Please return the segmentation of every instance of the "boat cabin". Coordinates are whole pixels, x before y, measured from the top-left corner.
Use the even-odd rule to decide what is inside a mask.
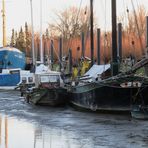
[[[64,86],[64,83],[61,77],[61,73],[52,71],[50,72],[38,74],[35,75],[35,87],[51,88],[56,88],[62,86]]]
[[[20,73],[21,78],[21,82],[19,83],[26,84],[30,84],[28,85],[33,84],[35,83],[34,73],[29,72],[31,71],[21,70]]]

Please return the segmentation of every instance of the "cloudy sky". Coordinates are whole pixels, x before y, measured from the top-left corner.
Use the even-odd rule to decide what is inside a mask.
[[[9,41],[11,33],[12,28],[16,29],[14,30],[19,30],[20,26],[24,26],[25,22],[28,22],[28,24],[31,24],[30,9],[30,0],[5,0],[6,2],[6,19],[7,37]],[[74,6],[79,7],[81,3],[81,7],[89,6],[89,4],[90,0],[42,0],[42,21],[43,30],[48,26],[48,22],[52,22],[55,21],[55,12],[58,12],[70,7],[70,6]],[[95,15],[97,18],[98,23],[98,27],[102,28],[103,30],[107,28],[110,28],[111,24],[111,16],[110,11],[111,13],[110,6],[111,0],[94,0],[94,7]],[[34,26],[34,30],[39,32],[40,28],[40,2],[41,0],[32,0],[33,4],[33,8]],[[130,11],[134,10],[132,9],[131,0],[117,0],[117,15],[125,14],[126,16],[126,8],[128,7]],[[139,5],[145,5],[146,9],[148,10],[147,0],[133,0],[135,8]],[[2,18],[0,14],[0,46],[2,46]],[[0,0],[0,10],[2,10],[2,0]]]

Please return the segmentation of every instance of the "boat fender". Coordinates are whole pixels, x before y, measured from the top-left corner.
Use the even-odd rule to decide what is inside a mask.
[[[91,103],[90,108],[92,111],[96,111],[97,109],[97,105],[96,104],[92,104]]]
[[[133,82],[133,87],[141,87],[141,83],[139,82]]]
[[[119,85],[124,88],[125,87],[127,87],[127,83],[123,83]]]
[[[75,86],[76,85],[75,81],[72,81],[72,86]]]
[[[124,88],[128,87],[131,87],[132,86],[132,82],[126,82],[119,85],[122,87],[126,87]]]
[[[61,87],[57,84],[54,84],[53,87],[54,88],[58,88]]]

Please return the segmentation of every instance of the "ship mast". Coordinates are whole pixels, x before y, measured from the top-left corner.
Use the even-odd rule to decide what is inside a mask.
[[[7,46],[6,45],[6,22],[5,9],[5,0],[2,0],[2,11],[3,25],[3,47]]]
[[[42,0],[40,0],[40,60],[43,65],[44,60],[43,57],[43,48],[42,41],[43,43],[42,38]]]
[[[117,33],[116,26],[117,26],[116,23],[117,25],[116,21],[117,23],[116,16],[116,0],[111,0],[112,8],[111,7],[112,17],[112,75],[114,76],[118,74],[118,67],[117,52]]]
[[[32,37],[32,56],[33,62],[32,60],[33,64],[34,68],[36,64],[35,55],[34,42],[34,31],[33,18],[33,11],[32,4],[32,0],[30,0],[31,16],[31,23]]]
[[[91,55],[91,66],[93,66],[94,62],[94,42],[93,29],[93,0],[90,0],[90,41]]]

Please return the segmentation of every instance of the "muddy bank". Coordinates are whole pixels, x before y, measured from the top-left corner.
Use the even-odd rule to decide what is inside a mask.
[[[4,131],[4,123],[7,118],[8,130],[8,147],[15,148],[20,148],[20,143],[18,139],[21,138],[23,139],[28,148],[36,147],[37,148],[51,147],[54,148],[96,148],[123,148],[146,148],[148,144],[148,121],[141,121],[132,119],[128,114],[123,115],[103,114],[98,114],[86,112],[80,112],[68,106],[64,107],[56,108],[47,107],[35,106],[28,104],[20,97],[20,93],[17,91],[0,91],[0,108],[1,120],[3,124],[2,129]],[[5,137],[5,132],[2,133],[2,137]],[[4,138],[1,146],[4,147]],[[14,142],[15,136],[18,142]],[[18,126],[20,130],[16,130]],[[22,148],[26,148],[25,144]]]

